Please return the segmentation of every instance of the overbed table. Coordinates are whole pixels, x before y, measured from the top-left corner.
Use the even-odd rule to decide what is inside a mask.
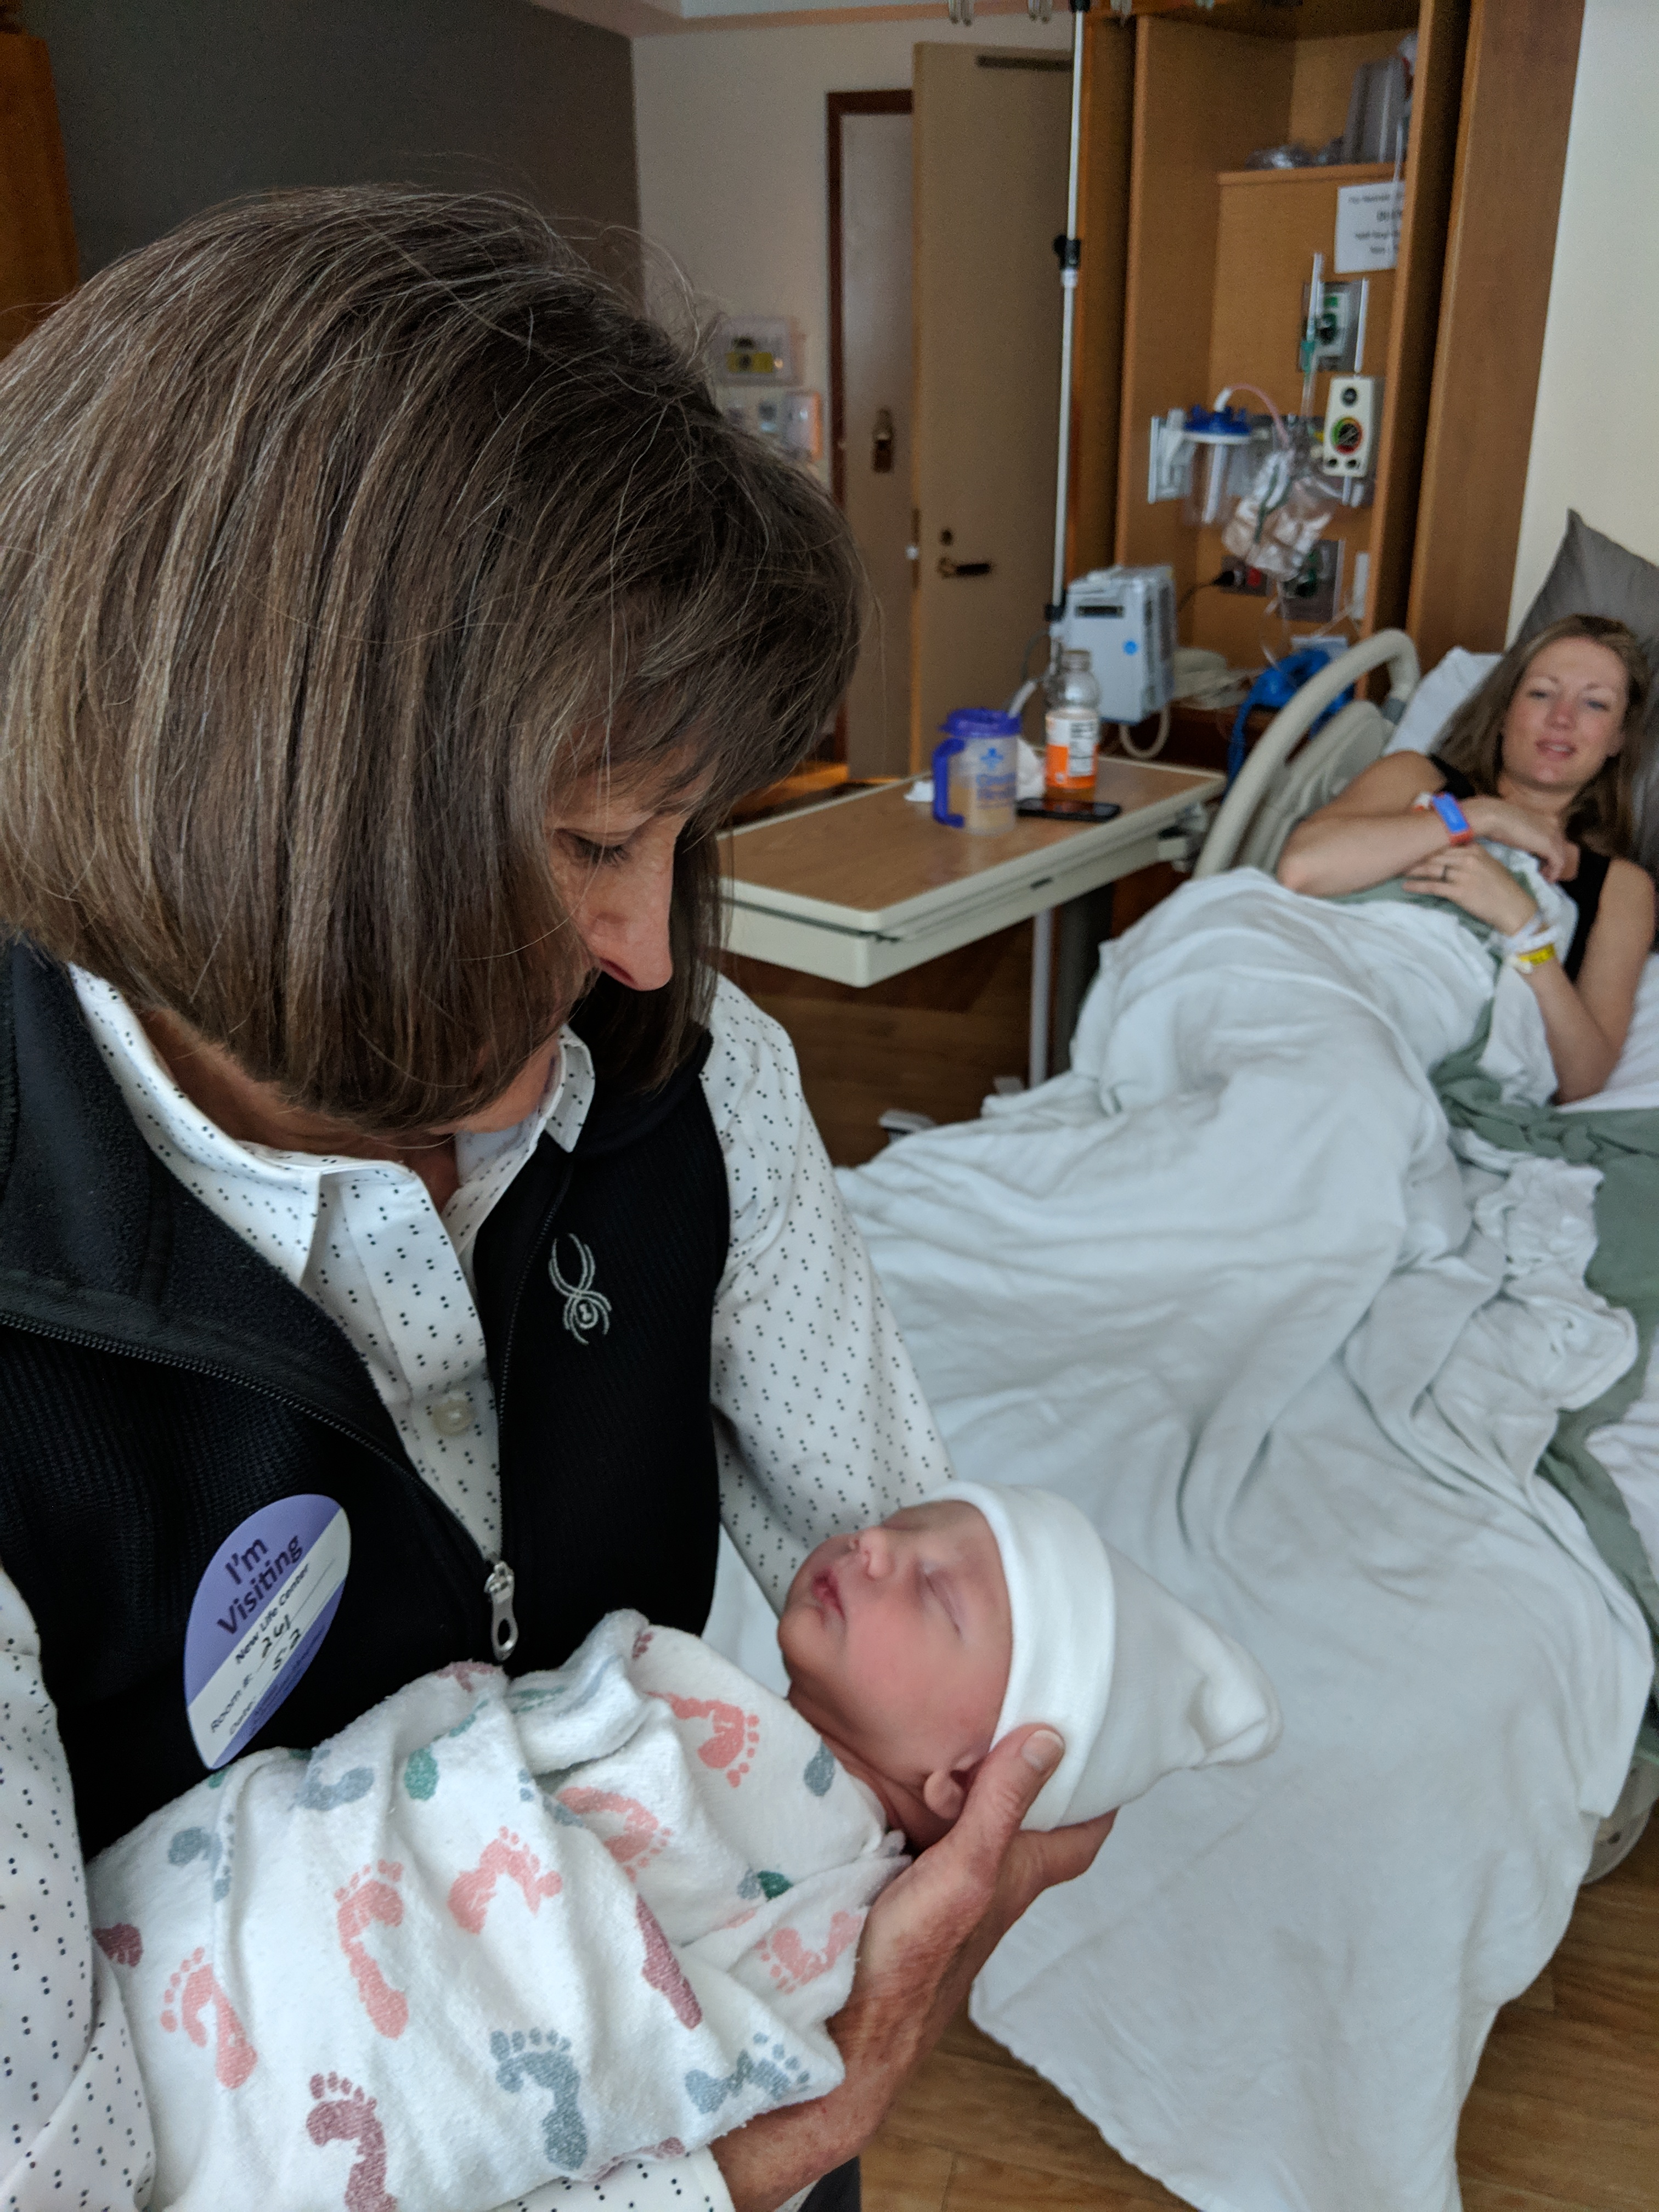
[[[1109,758],[1101,763],[1096,795],[1122,808],[1110,822],[1072,823],[1024,817],[1004,836],[981,837],[937,824],[927,807],[908,799],[908,781],[837,798],[780,819],[739,826],[726,836],[724,862],[731,949],[742,955],[858,987],[867,987],[1026,919],[1035,917],[1029,1076],[1033,1085],[1047,1077],[1054,909],[1158,860],[1160,834],[1175,830],[1190,808],[1220,793],[1224,779],[1212,772]]]

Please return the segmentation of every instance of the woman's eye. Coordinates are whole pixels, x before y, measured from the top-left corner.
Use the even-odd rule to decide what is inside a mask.
[[[605,843],[586,838],[574,833],[568,833],[570,844],[577,858],[592,867],[606,867],[618,865],[627,857],[628,842]]]

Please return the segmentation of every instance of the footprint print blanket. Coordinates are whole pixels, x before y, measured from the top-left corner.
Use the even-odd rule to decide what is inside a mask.
[[[495,1668],[462,1664],[411,1685],[313,1753],[264,1751],[216,1773],[100,1855],[88,1872],[96,1939],[116,1968],[156,2132],[155,2205],[218,2212],[255,2194],[267,2206],[483,2212],[562,2177],[597,2179],[623,2156],[690,2154],[762,2112],[827,2093],[843,2070],[824,2023],[846,2000],[866,1908],[905,1862],[874,1801],[793,1710],[696,1638],[620,1611],[602,1621],[564,1668],[510,1680]]]

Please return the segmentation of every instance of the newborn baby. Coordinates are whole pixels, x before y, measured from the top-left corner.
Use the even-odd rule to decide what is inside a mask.
[[[1253,1759],[1277,1742],[1280,1722],[1272,1688],[1249,1654],[1105,1544],[1085,1516],[1065,1499],[1033,1487],[998,1490],[961,1483],[868,1530],[821,1544],[802,1565],[789,1589],[778,1632],[794,1709],[816,1727],[845,1766],[875,1792],[890,1824],[922,1848],[945,1833],[960,1812],[976,1765],[1003,1735],[1026,1723],[1048,1722],[1062,1735],[1066,1753],[1024,1823],[1039,1830],[1091,1818],[1139,1797],[1161,1776],[1180,1769]]]
[[[623,1612],[606,1616],[563,1668],[516,1678],[468,1662],[410,1685],[313,1753],[254,1753],[210,1777],[99,1856],[88,1871],[95,1935],[118,1984],[155,2130],[157,2203],[219,2212],[257,2172],[271,2203],[501,2204],[562,2177],[597,2179],[627,2158],[690,2157],[689,2185],[724,2201],[706,2146],[761,2112],[827,2094],[842,2076],[828,2022],[847,2000],[866,1912],[915,1846],[938,1839],[960,1813],[976,1765],[1004,1731],[1029,1721],[1051,1723],[1067,1747],[1026,1821],[1047,1828],[1123,1804],[1173,1769],[1255,1757],[1278,1733],[1273,1694],[1248,1655],[1108,1548],[1077,1509],[1047,1493],[953,1486],[945,1494],[814,1551],[793,1582],[779,1632],[793,1687],[781,1701],[696,1638]]]

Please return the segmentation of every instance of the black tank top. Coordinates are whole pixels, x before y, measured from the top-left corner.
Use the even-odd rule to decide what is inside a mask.
[[[1577,979],[1610,866],[1608,857],[1580,844],[1578,870],[1573,879],[1561,883],[1559,887],[1573,901],[1577,912],[1574,934],[1564,964],[1569,979]],[[1478,794],[1468,775],[1432,753],[1429,760],[1442,774],[1448,793],[1460,803]]]

